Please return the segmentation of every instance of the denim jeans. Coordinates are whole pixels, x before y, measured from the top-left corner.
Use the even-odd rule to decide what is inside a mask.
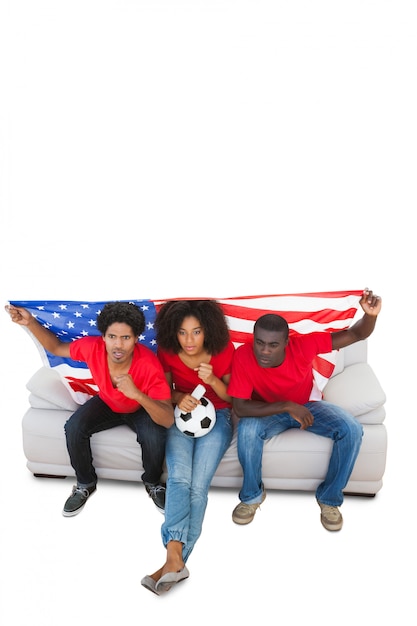
[[[66,441],[72,467],[75,471],[78,485],[82,487],[90,487],[96,484],[97,476],[93,464],[90,440],[92,434],[125,424],[136,432],[137,440],[142,449],[142,460],[144,471],[141,477],[143,481],[155,484],[159,482],[163,469],[167,429],[155,423],[143,407],[133,413],[117,413],[110,409],[106,403],[97,396],[94,396],[83,405],[78,408],[65,424]]]
[[[231,419],[231,413],[229,409],[217,409],[216,414],[216,423],[212,430],[207,434],[199,438],[193,438],[180,432],[175,424],[168,430],[166,447],[167,481],[165,512],[165,520],[161,528],[162,541],[165,547],[169,541],[178,541],[183,543],[182,557],[185,563],[200,535],[208,499],[208,492],[212,479],[221,460],[231,442],[233,431]]]
[[[325,401],[315,401],[304,404],[314,416],[314,423],[305,430],[333,440],[333,446],[325,480],[317,486],[316,494],[317,500],[324,504],[332,506],[340,506],[343,501],[343,489],[346,485],[353,469],[362,442],[363,430],[361,424],[351,415],[341,408]],[[239,419],[238,428],[238,457],[243,470],[243,482],[239,497],[242,502],[249,504],[261,502],[263,485],[262,480],[262,458],[264,441],[273,437],[290,428],[300,428],[300,424],[286,412],[265,417],[247,417]]]

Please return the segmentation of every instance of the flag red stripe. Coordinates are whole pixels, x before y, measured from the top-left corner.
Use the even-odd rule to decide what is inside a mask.
[[[234,329],[229,329],[230,333],[231,342],[241,344],[246,342],[251,338],[251,334],[240,331],[232,330]]]
[[[275,313],[280,315],[285,318],[288,324],[293,324],[306,319],[318,323],[328,323],[337,320],[350,320],[355,316],[357,309],[353,308],[343,311],[332,309],[324,309],[317,311],[291,311],[275,309],[271,308],[267,309],[253,308],[231,305],[221,303],[224,312],[227,316],[246,320],[255,321],[262,315],[270,313]]]
[[[316,356],[313,362],[313,369],[314,369],[325,378],[329,378],[333,372],[335,365],[324,358],[320,356]]]
[[[87,379],[79,379],[74,377],[66,376],[65,377],[73,391],[78,392],[85,393],[92,396],[98,394],[97,390],[94,387],[95,384],[93,378]]]

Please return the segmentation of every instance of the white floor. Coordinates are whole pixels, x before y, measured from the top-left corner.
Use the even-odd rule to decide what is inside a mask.
[[[186,610],[202,608],[201,618],[249,622],[274,614],[286,615],[286,623],[297,624],[325,610],[342,624],[376,623],[380,618],[390,623],[397,619],[403,624],[412,624],[414,579],[408,568],[415,545],[412,514],[397,496],[392,474],[388,470],[387,483],[375,499],[347,498],[343,508],[345,524],[341,533],[330,534],[319,523],[319,511],[312,494],[270,492],[252,524],[246,527],[238,527],[231,521],[231,512],[238,500],[234,491],[216,489],[211,492],[203,534],[189,562],[190,578],[163,597],[155,596],[140,586],[140,577],[162,566],[164,555],[159,533],[162,518],[138,484],[102,481],[97,492],[79,516],[69,519],[61,516],[61,507],[71,488],[72,481],[34,479],[26,470],[17,445],[13,470],[2,491],[4,500],[2,520],[2,610],[9,616],[3,624],[47,626],[95,623],[105,624],[136,623],[145,613],[149,619],[154,610],[160,620],[181,625]]]
[[[330,619],[333,615],[341,625],[399,621],[406,626],[415,624],[413,563],[416,555],[415,524],[412,510],[415,478],[414,441],[415,426],[407,426],[408,415],[389,384],[386,423],[389,435],[389,452],[384,486],[375,498],[347,497],[342,508],[345,522],[341,533],[329,533],[322,528],[314,495],[307,493],[269,491],[266,500],[250,526],[240,528],[231,521],[231,513],[238,500],[235,490],[212,489],[203,534],[189,562],[190,578],[163,597],[158,597],[141,587],[140,579],[163,564],[164,552],[160,538],[161,516],[139,484],[100,480],[97,491],[77,518],[64,518],[61,514],[62,506],[71,489],[72,479],[59,480],[34,478],[26,468],[21,443],[20,420],[27,404],[24,383],[36,362],[36,355],[31,354],[31,342],[23,332],[15,332],[7,353],[11,357],[2,366],[2,376],[14,397],[7,402],[2,397],[1,481],[2,485],[1,584],[3,623],[8,626],[48,626],[96,623],[105,626],[136,623],[145,618],[179,625],[196,613],[199,619],[244,623],[285,615],[284,623],[299,625],[310,619]],[[22,329],[8,327],[1,319],[2,335]],[[24,347],[27,354],[26,365],[21,365]]]

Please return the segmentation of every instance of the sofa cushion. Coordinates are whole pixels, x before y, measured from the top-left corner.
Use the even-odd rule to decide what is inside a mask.
[[[323,393],[323,399],[342,407],[356,417],[359,417],[366,414],[377,415],[380,417],[385,415],[384,411],[378,411],[377,409],[383,408],[386,398],[385,394],[371,367],[366,363],[358,363],[347,367],[346,366],[343,372],[335,376],[328,381]],[[382,420],[377,418],[376,423],[381,423]],[[366,423],[371,423],[367,418]]]
[[[29,403],[32,408],[46,410],[54,410],[61,409],[61,407],[30,392],[29,399]]]
[[[42,367],[33,375],[26,385],[26,387],[31,393],[29,400],[31,405],[35,408],[48,408],[55,409],[57,408],[74,411],[80,406],[75,401],[62,381],[61,377],[58,372],[51,368],[47,367]]]

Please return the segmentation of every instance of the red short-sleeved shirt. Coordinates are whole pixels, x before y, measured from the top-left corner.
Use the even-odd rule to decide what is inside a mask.
[[[113,387],[107,363],[107,354],[105,344],[101,336],[82,338],[73,342],[70,346],[70,355],[73,360],[82,361],[86,363],[99,390],[98,396],[114,411],[118,413],[131,413],[136,411],[141,407],[136,401],[126,397],[121,391]],[[148,348],[136,343],[129,372],[136,386],[144,393],[154,400],[171,400],[171,392],[160,363],[156,355]]]
[[[283,363],[279,366],[270,368],[263,368],[258,365],[254,353],[252,341],[237,348],[233,360],[231,379],[228,388],[229,395],[242,399],[256,399],[268,402],[291,401],[300,404],[305,404],[309,400],[313,385],[312,363],[315,356],[333,351],[331,333],[317,332],[304,335],[298,335],[290,336]]]
[[[203,384],[206,388],[205,397],[211,401],[216,409],[231,407],[230,403],[223,400],[218,396],[209,385],[204,385],[198,375],[194,370],[183,363],[177,354],[169,353],[158,348],[158,356],[162,364],[164,371],[171,374],[173,383],[176,389],[184,393],[191,393],[198,384]],[[231,373],[231,367],[233,356],[235,349],[233,343],[229,342],[228,346],[220,353],[211,357],[210,362],[213,368],[213,373],[220,379]]]

